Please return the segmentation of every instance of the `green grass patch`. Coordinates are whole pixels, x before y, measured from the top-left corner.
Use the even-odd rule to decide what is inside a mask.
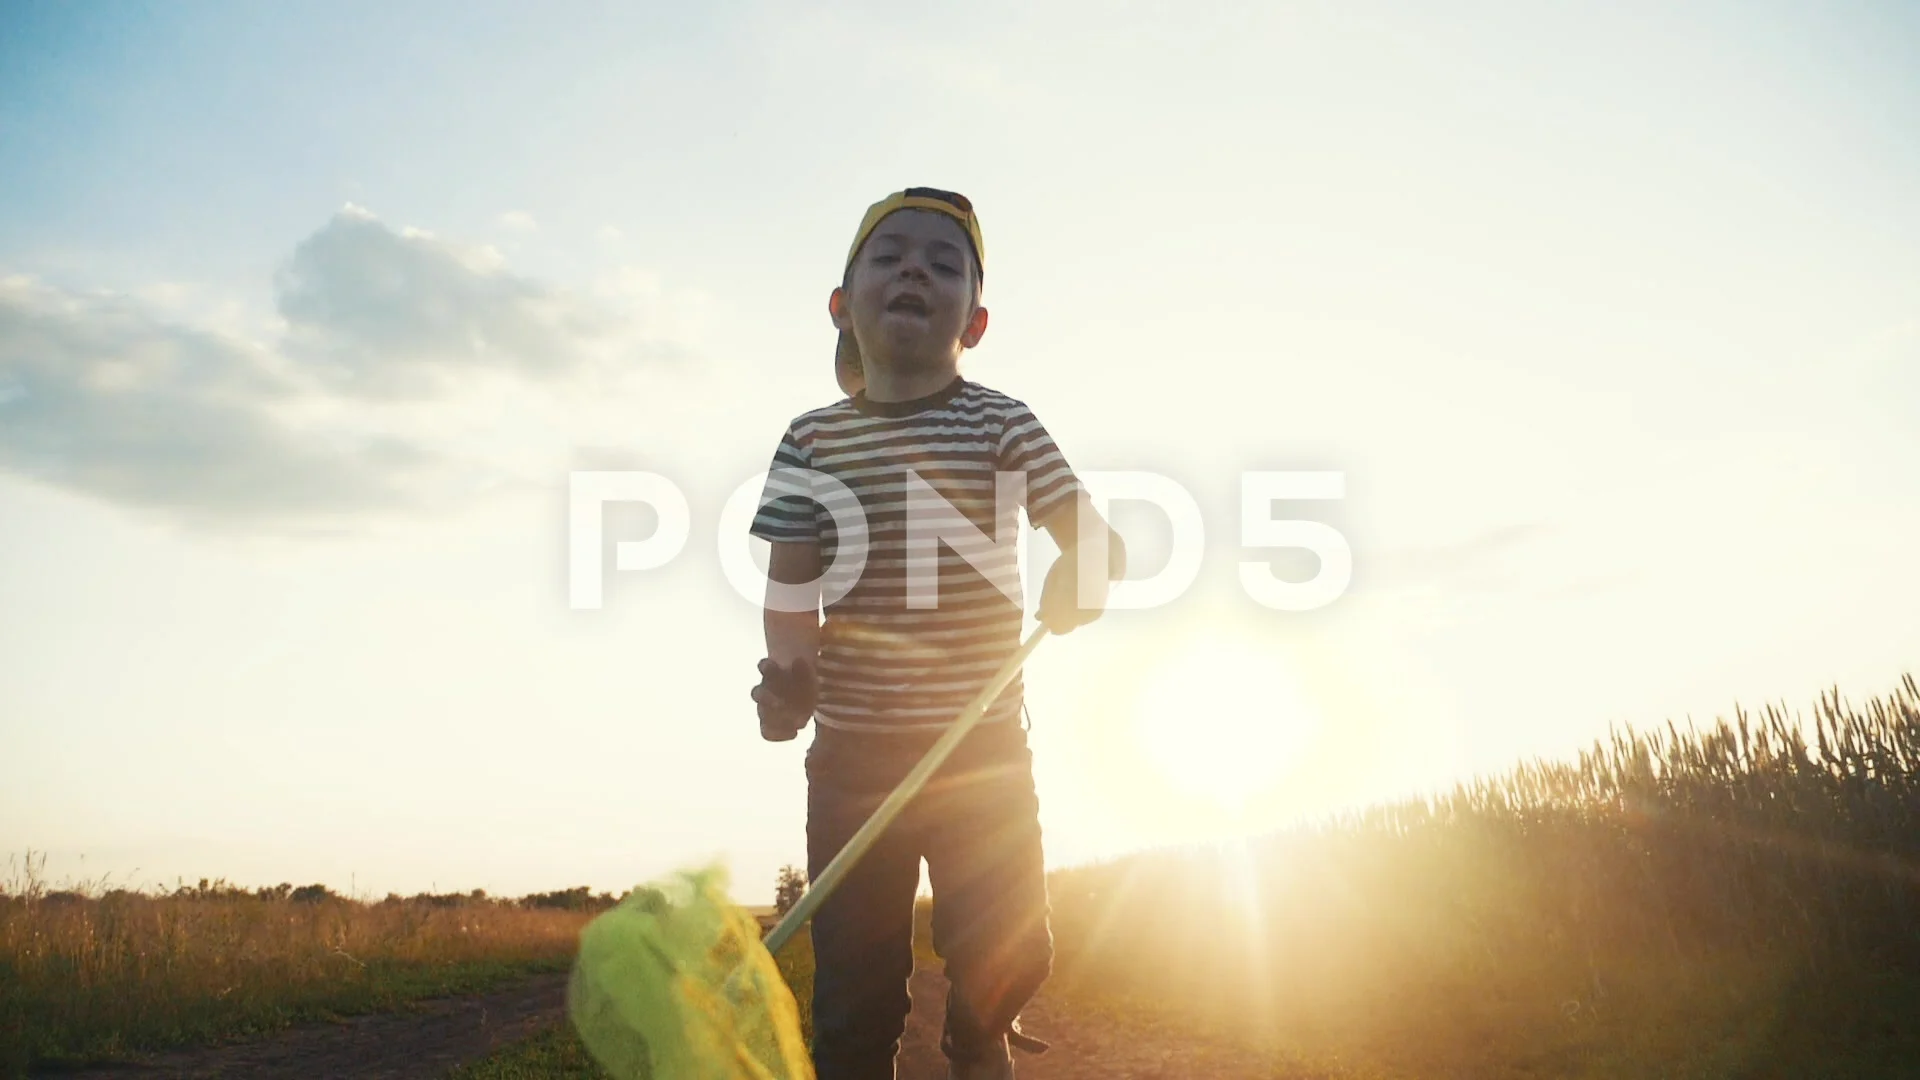
[[[505,1048],[484,1060],[457,1068],[447,1074],[447,1080],[613,1080],[592,1058],[569,1024],[562,1024]]]
[[[169,1005],[120,1002],[102,998],[70,996],[57,1003],[21,1000],[12,988],[0,993],[10,1060],[0,1061],[0,1076],[22,1076],[28,1068],[57,1069],[140,1058],[143,1053],[185,1047],[214,1045],[264,1036],[301,1023],[393,1010],[426,998],[481,993],[532,975],[567,970],[568,957],[538,960],[457,962],[440,965],[372,965],[352,979],[211,1000],[185,1001]],[[0,985],[7,985],[7,973],[0,968]]]
[[[612,1080],[593,1059],[569,1023],[564,1023],[507,1047],[481,1061],[460,1067],[447,1074],[447,1080]],[[811,1043],[811,999],[814,966],[810,936],[801,932],[775,959],[797,1001],[804,1034]]]

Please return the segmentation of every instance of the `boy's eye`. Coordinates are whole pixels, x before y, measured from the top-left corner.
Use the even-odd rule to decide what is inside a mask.
[[[942,273],[951,275],[958,273],[957,269],[949,264],[941,263],[934,263],[935,269]]]
[[[883,265],[894,263],[899,261],[899,256],[887,254],[875,255],[872,261],[876,264]]]

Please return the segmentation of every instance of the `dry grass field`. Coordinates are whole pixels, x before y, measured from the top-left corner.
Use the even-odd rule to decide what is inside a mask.
[[[30,855],[16,862],[0,897],[0,1070],[16,1075],[28,1066],[95,1060],[129,1052],[207,1043],[269,1032],[301,1020],[383,1009],[423,997],[476,991],[536,970],[564,970],[574,952],[578,931],[598,905],[581,891],[500,903],[477,896],[429,896],[365,903],[337,897],[317,886],[246,891],[214,881],[165,892],[71,888],[51,891],[39,877],[39,862]]]
[[[1896,692],[1858,707],[1824,696],[1804,718],[1775,707],[1695,730],[1622,731],[1571,762],[1530,762],[1439,796],[1378,807],[1244,844],[1148,853],[1052,876],[1057,973],[1045,994],[1054,1023],[1079,1031],[1203,1032],[1260,1051],[1261,1075],[1368,1078],[1909,1077],[1920,1065],[1920,817],[1920,689],[1910,677]],[[531,971],[565,969],[581,926],[608,900],[578,890],[515,902],[453,896],[355,903],[312,889],[244,891],[206,883],[168,893],[49,892],[27,864],[0,897],[0,1023],[13,1069],[263,1033],[305,1017],[387,1008],[429,994],[472,992]],[[571,1033],[559,1027],[457,1072],[467,1080],[598,1076]],[[804,934],[779,959],[805,1015],[812,982]],[[1114,1062],[1048,1060],[1044,1076],[1105,1075]],[[1112,1049],[1141,1059],[1136,1039]]]

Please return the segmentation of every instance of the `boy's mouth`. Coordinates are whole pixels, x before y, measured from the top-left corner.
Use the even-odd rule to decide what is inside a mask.
[[[929,315],[929,308],[925,300],[914,294],[903,294],[890,301],[886,306],[885,311],[889,313],[906,313],[924,316]]]

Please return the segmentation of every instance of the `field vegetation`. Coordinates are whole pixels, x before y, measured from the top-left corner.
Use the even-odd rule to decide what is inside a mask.
[[[1051,879],[1058,964],[1048,991],[1090,1026],[1149,1015],[1268,1047],[1299,1076],[1359,1078],[1893,1077],[1920,1076],[1920,689],[1908,677],[1893,694],[1856,706],[1826,694],[1807,716],[1772,707],[1704,728],[1622,729],[1570,761],[1534,761],[1441,794],[1366,809],[1246,843],[1157,852],[1056,872]],[[476,894],[352,903],[316,888],[245,891],[208,883],[167,893],[47,892],[29,872],[0,896],[0,1034],[41,1061],[77,1058],[262,1031],[310,1014],[385,1007],[421,994],[473,989],[527,970],[565,968],[583,923],[614,898],[579,889],[501,902]],[[563,1027],[459,1072],[465,1080],[598,1075]],[[779,959],[805,1015],[812,965],[804,934]]]
[[[1433,797],[1373,808],[1251,843],[1149,854],[1054,874],[1052,886],[1062,965],[1058,989],[1086,998],[1132,998],[1289,1047],[1303,1060],[1396,1077],[1920,1076],[1920,888],[1920,689],[1909,676],[1895,693],[1860,707],[1823,695],[1810,715],[1742,711],[1708,729],[1621,730],[1570,762],[1536,761]]]
[[[1087,1024],[1143,1031],[1143,1016],[1267,1046],[1285,1076],[1383,1079],[1911,1077],[1920,1069],[1920,850],[1920,689],[1910,677],[1893,694],[1856,707],[1827,694],[1804,716],[1780,707],[1736,714],[1706,729],[1619,730],[1572,761],[1535,761],[1438,795],[1368,809],[1248,843],[1147,853],[1051,876],[1058,973],[1048,989]],[[570,1033],[559,1030],[473,1069],[472,1078],[598,1077]],[[784,964],[804,1007],[811,983],[804,965]]]
[[[50,890],[41,875],[45,857],[15,859],[0,899],[0,1075],[19,1075],[29,1067],[79,1062],[258,1034],[304,1019],[391,1008],[417,998],[482,989],[532,971],[566,969],[582,925],[614,899],[579,888],[506,901],[479,893],[388,897],[375,903],[349,899],[318,885],[243,889],[218,881],[147,890],[112,889],[99,882]]]

